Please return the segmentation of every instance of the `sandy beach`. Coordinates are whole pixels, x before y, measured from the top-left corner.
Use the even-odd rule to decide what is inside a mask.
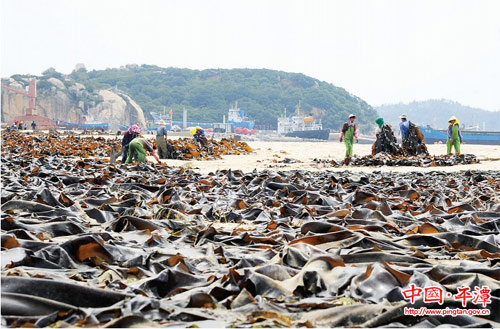
[[[316,163],[313,159],[326,160],[344,160],[345,150],[344,143],[330,140],[313,142],[307,141],[246,141],[253,150],[252,154],[228,155],[218,160],[182,160],[162,159],[162,162],[171,167],[180,167],[194,169],[202,173],[207,173],[224,169],[241,170],[245,172],[264,169],[322,171],[324,170],[339,171],[349,170],[355,172],[389,171],[398,172],[420,171],[424,172],[435,171],[453,172],[465,170],[500,170],[500,145],[484,145],[462,144],[461,148],[462,154],[474,154],[481,162],[477,164],[431,167],[399,166],[380,166],[368,167],[352,166],[332,167],[324,163]],[[354,156],[363,156],[371,154],[371,144],[354,144]],[[446,154],[446,144],[427,144],[428,152],[434,156]],[[103,137],[109,139],[117,139],[121,141],[122,136],[110,135],[83,135],[79,136]],[[187,134],[177,135],[169,136],[169,139],[190,138]],[[147,134],[143,136],[151,141],[156,136],[152,134]],[[148,161],[155,162],[153,156],[147,156]]]
[[[197,161],[165,160],[169,166],[190,168],[205,173],[221,169],[241,170],[247,172],[255,169],[302,170],[319,171],[323,170],[342,171],[347,170],[369,172],[377,170],[401,172],[416,171],[442,171],[451,172],[471,169],[478,170],[500,170],[500,145],[474,145],[462,144],[461,151],[465,154],[469,153],[477,156],[481,163],[470,165],[459,165],[447,167],[391,167],[387,166],[377,167],[361,167],[347,166],[335,168],[322,163],[315,163],[313,159],[331,159],[340,160],[344,158],[345,150],[344,144],[337,141],[319,142],[274,142],[252,141],[248,143],[254,152],[248,155],[229,155],[220,160],[206,161]],[[363,156],[371,153],[371,145],[363,144],[355,144],[354,149],[355,155]],[[428,145],[428,149],[431,155],[442,155],[446,153],[446,145]],[[293,163],[286,163],[287,159],[291,159]],[[148,157],[150,161],[154,161],[152,157]]]

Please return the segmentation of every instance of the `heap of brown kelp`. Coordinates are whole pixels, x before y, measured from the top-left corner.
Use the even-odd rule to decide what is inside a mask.
[[[175,159],[186,160],[194,159],[198,160],[221,159],[223,155],[233,155],[248,154],[252,152],[251,147],[245,142],[241,141],[237,141],[233,138],[224,138],[219,141],[212,139],[207,139],[205,144],[194,142],[192,138],[182,138],[184,139],[169,140],[169,144],[172,145],[174,151],[169,158]]]
[[[36,158],[46,156],[73,157],[109,157],[113,149],[119,153],[121,148],[121,139],[117,138],[93,137],[87,137],[72,135],[68,136],[55,133],[43,135],[38,134],[34,135],[24,134],[17,132],[7,132],[2,135],[2,151],[14,152],[22,156]],[[207,145],[203,146],[193,141],[192,137],[168,141],[172,146],[171,159],[188,160],[192,159],[203,160],[208,160],[219,159],[224,155],[232,155],[247,154],[253,151],[245,142],[237,141],[232,138],[224,138],[219,141],[212,139],[207,140]],[[154,139],[149,141],[154,144]]]
[[[347,172],[327,172],[224,171],[203,175],[190,170],[158,168],[147,164],[135,166],[113,165],[94,159],[72,160],[49,156],[29,160],[12,153],[3,153],[1,160],[2,182],[1,196],[2,262],[2,326],[75,327],[107,326],[112,327],[150,326],[249,327],[334,327],[423,326],[500,327],[500,235],[500,173],[467,171],[459,173],[390,173],[354,174]],[[404,314],[405,307],[462,308],[461,301],[447,296],[457,295],[461,287],[490,287],[491,303],[484,306],[469,302],[466,308],[492,311],[487,316],[412,316]],[[419,297],[414,304],[403,298],[402,292],[412,286],[420,288],[435,286],[445,290],[444,304],[424,304]]]
[[[395,138],[391,125],[386,124],[382,125],[376,135],[376,140],[372,147],[372,155],[380,153],[387,153],[396,156],[401,156],[430,155],[425,144],[425,137],[414,123],[410,123],[408,137],[402,140],[401,146],[398,145],[396,136]]]
[[[446,166],[463,165],[479,163],[479,161],[475,155],[471,154],[467,154],[447,156],[443,155],[437,156],[396,156],[385,153],[377,153],[379,154],[359,157],[353,157],[346,160],[342,160],[314,159],[313,161],[319,164],[323,164],[327,167],[339,167],[347,165],[354,166],[403,166],[426,167],[435,167]]]

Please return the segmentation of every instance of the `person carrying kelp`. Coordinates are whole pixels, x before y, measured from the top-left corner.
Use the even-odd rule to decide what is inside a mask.
[[[344,123],[340,135],[340,143],[343,139],[346,149],[346,153],[345,157],[348,159],[353,156],[353,151],[354,137],[356,140],[356,142],[359,142],[357,128],[354,122],[357,117],[353,114],[349,114],[348,121]]]
[[[408,138],[409,134],[409,127],[410,123],[407,119],[407,115],[406,114],[402,114],[400,117],[401,121],[399,125],[400,129],[401,136],[402,140],[404,140]]]
[[[448,139],[446,144],[447,146],[447,155],[451,154],[452,147],[454,147],[456,155],[460,155],[460,145],[463,141],[461,133],[459,127],[459,120],[454,116],[453,116],[449,118],[448,123],[449,123],[448,130],[448,135],[447,133]]]
[[[131,163],[135,155],[139,162],[146,162],[146,149],[152,155],[159,164],[161,164],[161,162],[156,151],[150,143],[144,138],[136,137],[129,143],[128,148],[128,156],[125,163]]]
[[[401,116],[400,129],[402,140],[401,147],[404,155],[421,155],[419,154],[429,155],[427,148],[424,142],[425,139],[423,134],[422,134],[417,126],[410,121],[407,120],[407,116],[404,114]]]
[[[378,153],[383,152],[393,155],[402,155],[403,152],[397,143],[397,140],[394,134],[390,125],[384,123],[384,119],[382,117],[378,117],[375,121],[378,126],[376,133],[376,140],[372,147],[372,156]]]
[[[122,140],[122,163],[126,163],[125,162],[128,156],[128,150],[129,144],[132,140],[140,135],[141,131],[138,125],[134,123],[124,134]]]

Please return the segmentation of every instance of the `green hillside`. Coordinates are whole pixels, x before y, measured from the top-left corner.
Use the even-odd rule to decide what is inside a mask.
[[[143,109],[148,119],[150,112],[162,112],[164,107],[174,110],[174,120],[182,120],[182,108],[188,109],[188,121],[217,122],[222,121],[222,117],[235,102],[260,126],[276,127],[276,120],[286,106],[288,114],[293,112],[300,100],[302,110],[306,113],[313,113],[322,119],[323,125],[327,128],[338,129],[349,113],[357,114],[361,124],[372,123],[376,115],[376,111],[364,101],[343,89],[302,74],[262,69],[220,69],[196,70],[173,68],[164,68],[148,65],[128,65],[119,69],[96,70],[88,72],[82,69],[64,77],[85,85],[89,91],[98,88],[118,88],[131,96]]]
[[[500,131],[500,112],[493,112],[461,105],[460,103],[448,100],[441,99],[439,100],[430,100],[417,102],[382,105],[376,108],[377,112],[384,117],[386,122],[393,123],[399,122],[399,116],[404,113],[408,115],[409,119],[416,124],[430,125],[436,128],[444,129],[447,125],[447,121],[452,114],[460,119],[462,125],[468,126],[479,126],[480,129],[484,129],[490,131]]]

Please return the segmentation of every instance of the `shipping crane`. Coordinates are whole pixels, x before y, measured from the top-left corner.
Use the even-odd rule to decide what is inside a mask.
[[[5,89],[12,92],[23,95],[28,97],[29,101],[29,103],[28,107],[25,112],[25,115],[31,116],[38,115],[36,108],[36,79],[34,78],[29,82],[28,92],[25,91],[12,88],[5,85],[1,85],[1,88]]]
[[[36,84],[36,80],[34,77],[29,84],[28,91],[21,90],[9,87],[10,86],[2,85],[0,87],[8,91],[28,97],[29,101],[28,108],[25,109],[25,114],[22,116],[17,116],[13,118],[13,121],[23,121],[27,123],[33,120],[37,125],[37,129],[56,129],[57,127],[53,121],[48,118],[39,115],[36,106],[36,99],[37,95]]]

